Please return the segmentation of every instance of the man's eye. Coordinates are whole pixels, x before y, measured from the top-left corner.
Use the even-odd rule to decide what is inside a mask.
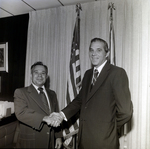
[[[97,49],[98,52],[101,52],[103,50],[101,49]]]

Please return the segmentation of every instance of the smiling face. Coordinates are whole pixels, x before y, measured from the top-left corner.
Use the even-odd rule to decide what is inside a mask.
[[[98,67],[105,62],[106,59],[108,55],[108,52],[105,51],[105,46],[103,42],[99,41],[94,41],[96,42],[92,42],[89,49],[89,55],[91,62],[93,66]]]
[[[36,65],[36,66],[32,68],[31,77],[32,81],[36,86],[40,87],[44,85],[46,81],[47,77],[47,72],[44,66],[40,65]]]

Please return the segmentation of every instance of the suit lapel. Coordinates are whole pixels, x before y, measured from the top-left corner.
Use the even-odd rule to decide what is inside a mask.
[[[47,88],[46,91],[49,99],[50,105],[50,109],[52,113],[54,111],[54,107],[56,107],[52,104],[54,104],[52,101],[53,98],[51,93]]]
[[[105,80],[107,77],[109,73],[110,66],[111,65],[107,62],[105,66],[103,68],[98,78],[97,79],[97,80],[91,91],[91,93],[90,91],[87,98],[87,102],[90,98],[91,100],[91,98],[99,88]]]
[[[88,81],[87,80],[88,84],[86,85],[88,88],[88,93],[89,93],[91,89],[91,85],[93,74],[93,69],[91,69],[89,73],[89,75],[87,79]]]
[[[28,89],[29,95],[35,102],[45,113],[49,114],[50,113],[46,113],[48,112],[46,111],[42,102],[38,93],[34,87],[32,86],[34,85],[30,85]]]

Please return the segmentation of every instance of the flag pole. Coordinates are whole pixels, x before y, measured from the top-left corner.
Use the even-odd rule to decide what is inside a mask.
[[[109,31],[110,29],[109,42],[109,47],[110,53],[109,60],[111,64],[116,65],[115,52],[115,38],[113,24],[113,10],[115,10],[115,8],[114,3],[110,2],[108,6],[108,8],[110,11],[110,19],[109,17],[110,21],[110,27]]]
[[[73,36],[71,50],[69,66],[69,73],[67,81],[67,85],[66,100],[67,101],[66,104],[68,104],[76,97],[80,90],[81,86],[81,79],[80,62],[80,11],[82,10],[81,5],[79,2],[77,5],[76,3],[76,13],[77,13],[74,30],[73,32]],[[63,136],[65,140],[63,144],[67,149],[70,147],[73,149],[76,149],[77,147],[76,141],[77,139],[77,135],[79,127],[79,114],[78,112],[75,116],[70,119],[65,123],[64,124]],[[72,143],[73,141],[73,145]]]

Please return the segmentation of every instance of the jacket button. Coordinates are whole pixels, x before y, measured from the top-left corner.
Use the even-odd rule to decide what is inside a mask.
[[[46,133],[49,135],[49,132]]]

